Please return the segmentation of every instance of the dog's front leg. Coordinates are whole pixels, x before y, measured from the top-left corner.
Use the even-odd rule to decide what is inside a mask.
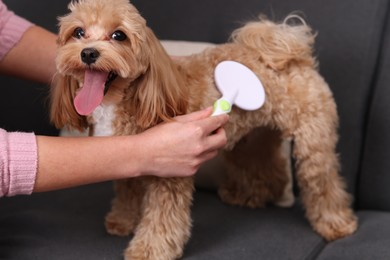
[[[133,178],[126,180],[120,180],[114,182],[115,192],[116,195],[112,202],[112,206],[111,210],[107,215],[105,219],[105,224],[107,232],[113,235],[126,236],[132,233],[137,225],[139,221],[141,208],[142,199],[144,195],[144,190],[141,178]]]
[[[190,207],[192,202],[193,184],[192,178],[178,178],[164,179],[155,177],[151,177],[150,181],[147,185],[146,192],[143,203],[143,212],[140,221],[133,238],[125,252],[125,259],[140,260],[166,260],[177,259],[182,255],[184,246],[190,236],[191,222]]]

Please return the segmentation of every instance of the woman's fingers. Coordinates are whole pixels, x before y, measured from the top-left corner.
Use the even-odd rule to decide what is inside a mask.
[[[206,138],[206,146],[205,150],[206,152],[214,150],[217,150],[222,148],[226,145],[227,141],[226,133],[224,129],[222,128],[218,128],[215,132],[214,134],[210,135]]]
[[[199,111],[193,112],[188,114],[175,117],[175,120],[178,122],[185,123],[195,121],[206,118],[210,116],[212,112],[212,107],[208,107],[208,108]]]
[[[221,114],[223,115],[211,116],[206,118],[198,121],[199,126],[202,129],[205,136],[209,136],[210,135],[219,129],[225,124],[228,122],[229,118],[229,116],[225,114]]]

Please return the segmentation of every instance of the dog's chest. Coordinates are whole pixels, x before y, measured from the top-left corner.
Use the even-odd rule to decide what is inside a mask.
[[[117,106],[113,105],[99,105],[92,114],[93,130],[93,136],[110,136],[114,135],[114,130],[113,123],[115,119],[116,115],[115,111]]]

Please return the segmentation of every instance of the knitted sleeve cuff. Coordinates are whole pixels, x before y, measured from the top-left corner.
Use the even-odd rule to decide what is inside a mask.
[[[2,176],[0,179],[0,196],[10,196],[26,194],[31,194],[33,190],[37,173],[37,144],[35,135],[31,133],[6,133],[6,137],[2,131],[3,137],[0,141],[4,145],[0,152],[2,168],[0,169]]]
[[[0,60],[2,60],[5,56],[19,41],[22,37],[25,31],[33,25],[32,23],[23,18],[16,15],[5,7],[5,5],[1,5],[0,12],[0,27]]]

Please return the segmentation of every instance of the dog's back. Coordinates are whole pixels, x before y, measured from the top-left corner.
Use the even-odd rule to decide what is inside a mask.
[[[263,60],[266,64],[274,69],[283,69],[291,62],[295,61],[307,63],[311,66],[315,63],[312,53],[315,36],[310,27],[305,23],[303,19],[295,15],[290,15],[281,23],[275,23],[263,18],[257,21],[250,22],[233,32],[231,37],[233,42],[244,45],[259,52]]]

